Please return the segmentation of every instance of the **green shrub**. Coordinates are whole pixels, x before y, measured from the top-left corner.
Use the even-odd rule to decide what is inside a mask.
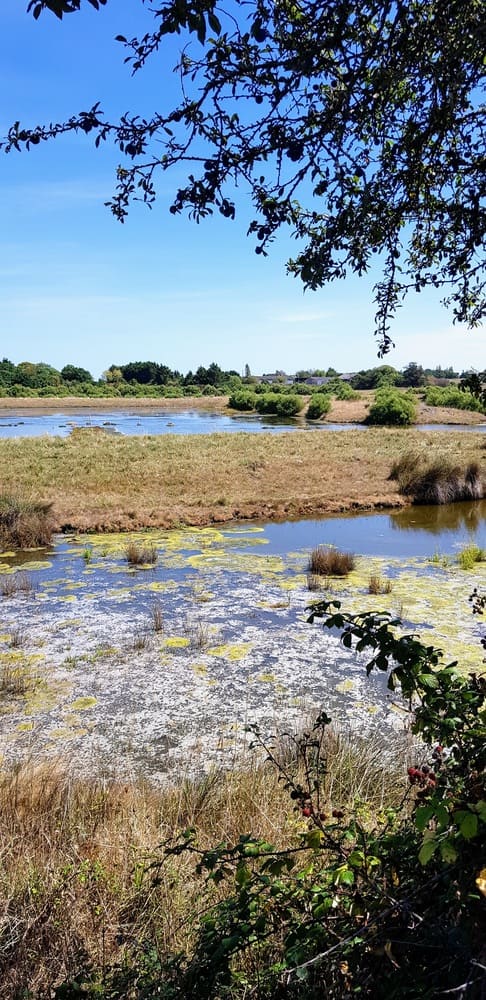
[[[256,409],[256,396],[254,392],[248,389],[241,389],[231,394],[229,398],[228,405],[231,408],[240,411],[251,411]]]
[[[315,420],[327,414],[331,407],[331,398],[329,395],[321,393],[314,393],[309,403],[306,416],[311,420]]]
[[[271,392],[262,395],[257,398],[255,402],[255,408],[261,414],[272,414],[282,416],[293,416],[300,412],[302,403],[298,396],[294,395]]]
[[[429,386],[425,392],[425,401],[427,405],[436,406],[450,407],[480,412],[486,412],[485,408],[482,404],[480,399],[468,391],[462,391],[458,387],[454,386],[443,388],[435,386]]]
[[[409,426],[415,422],[417,409],[416,399],[408,393],[404,393],[389,387],[383,387],[376,391],[374,402],[370,408],[367,422],[371,424],[401,426]]]
[[[339,400],[349,400],[353,399],[356,400],[360,399],[359,393],[346,382],[342,382],[340,379],[336,379],[326,388]]]

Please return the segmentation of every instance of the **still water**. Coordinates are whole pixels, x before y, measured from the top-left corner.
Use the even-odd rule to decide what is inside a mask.
[[[18,410],[0,416],[0,438],[35,437],[46,435],[67,437],[74,428],[98,427],[115,434],[129,435],[196,434],[248,432],[263,432],[279,433],[291,430],[367,430],[364,424],[316,423],[301,418],[283,420],[277,417],[243,414],[210,413],[205,411],[189,410],[174,412],[165,410],[133,411],[128,409],[98,412],[93,411],[71,412],[36,413]],[[420,430],[486,431],[486,425],[462,425],[432,424],[416,426]]]
[[[0,752],[11,762],[63,753],[81,773],[135,773],[161,780],[173,770],[196,774],[213,763],[227,763],[245,747],[249,722],[270,734],[278,725],[294,731],[311,714],[325,706],[337,724],[362,735],[380,730],[402,734],[407,723],[403,705],[386,688],[386,677],[381,674],[367,678],[363,659],[343,648],[337,634],[307,623],[309,603],[320,596],[338,598],[347,611],[386,610],[402,619],[405,628],[423,636],[467,669],[481,669],[480,623],[472,615],[468,595],[486,580],[485,561],[466,572],[457,562],[458,551],[471,540],[486,547],[486,501],[441,508],[410,508],[399,512],[269,524],[248,524],[112,535],[59,536],[51,549],[0,555],[0,668],[25,679],[25,692],[10,697],[1,720]],[[335,544],[356,554],[356,566],[348,578],[323,581],[321,595],[310,590],[306,571],[311,547]],[[127,563],[127,542],[155,549],[156,563],[135,568]],[[371,573],[389,582],[390,588],[376,596],[368,591]],[[20,571],[32,589],[15,591],[15,577]]]

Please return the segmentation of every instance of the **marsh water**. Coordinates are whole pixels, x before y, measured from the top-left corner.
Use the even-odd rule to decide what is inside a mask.
[[[480,666],[479,625],[471,615],[468,597],[475,584],[484,585],[486,564],[480,562],[467,572],[457,564],[458,552],[472,541],[486,547],[486,501],[439,508],[410,508],[389,514],[375,514],[304,521],[127,534],[58,537],[53,548],[0,557],[0,668],[2,672],[2,752],[8,760],[64,753],[80,771],[102,770],[149,774],[160,780],[175,767],[193,773],[230,758],[245,745],[247,724],[259,724],[266,733],[280,726],[293,728],[324,706],[340,725],[364,733],[378,728],[404,731],[408,717],[398,698],[387,693],[383,675],[367,679],[362,658],[342,648],[338,635],[307,622],[309,603],[322,597],[340,599],[347,610],[387,610],[403,619],[406,628],[423,634],[466,668]],[[317,545],[334,545],[356,554],[356,566],[348,578],[321,580],[318,593],[308,587],[307,566],[310,550]],[[147,563],[135,568],[126,562],[129,541],[148,551]],[[368,593],[371,575],[390,585],[382,595]],[[23,582],[23,589],[15,590],[15,580]]]
[[[156,410],[144,411],[140,409],[130,411],[130,407],[110,411],[40,412],[13,410],[0,416],[0,438],[35,437],[46,435],[66,437],[76,428],[99,427],[114,434],[131,435],[194,434],[250,432],[255,433],[267,432],[279,433],[291,430],[366,430],[366,425],[357,423],[325,423],[308,421],[303,418],[283,420],[277,417],[246,414],[213,413],[191,409],[182,411]],[[417,430],[486,431],[486,425],[465,425],[431,424],[416,426]]]

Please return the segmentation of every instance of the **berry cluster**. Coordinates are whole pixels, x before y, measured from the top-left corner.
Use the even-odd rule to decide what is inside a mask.
[[[418,796],[422,797],[428,793],[433,791],[437,784],[437,776],[433,769],[427,765],[423,765],[420,767],[414,766],[408,768],[407,772],[410,784],[419,787]],[[436,746],[433,752],[434,765],[436,770],[440,769],[442,763],[444,751],[443,746]]]

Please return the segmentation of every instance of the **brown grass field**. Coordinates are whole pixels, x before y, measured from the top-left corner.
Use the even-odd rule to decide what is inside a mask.
[[[153,526],[198,525],[248,518],[280,519],[402,505],[405,501],[388,477],[392,466],[404,452],[424,453],[429,461],[478,462],[483,480],[486,476],[486,453],[483,434],[379,428],[343,432],[299,431],[275,435],[262,433],[131,437],[113,436],[97,428],[76,430],[67,438],[44,437],[0,440],[0,493],[51,504],[55,530],[70,526],[78,530],[126,530]]]

